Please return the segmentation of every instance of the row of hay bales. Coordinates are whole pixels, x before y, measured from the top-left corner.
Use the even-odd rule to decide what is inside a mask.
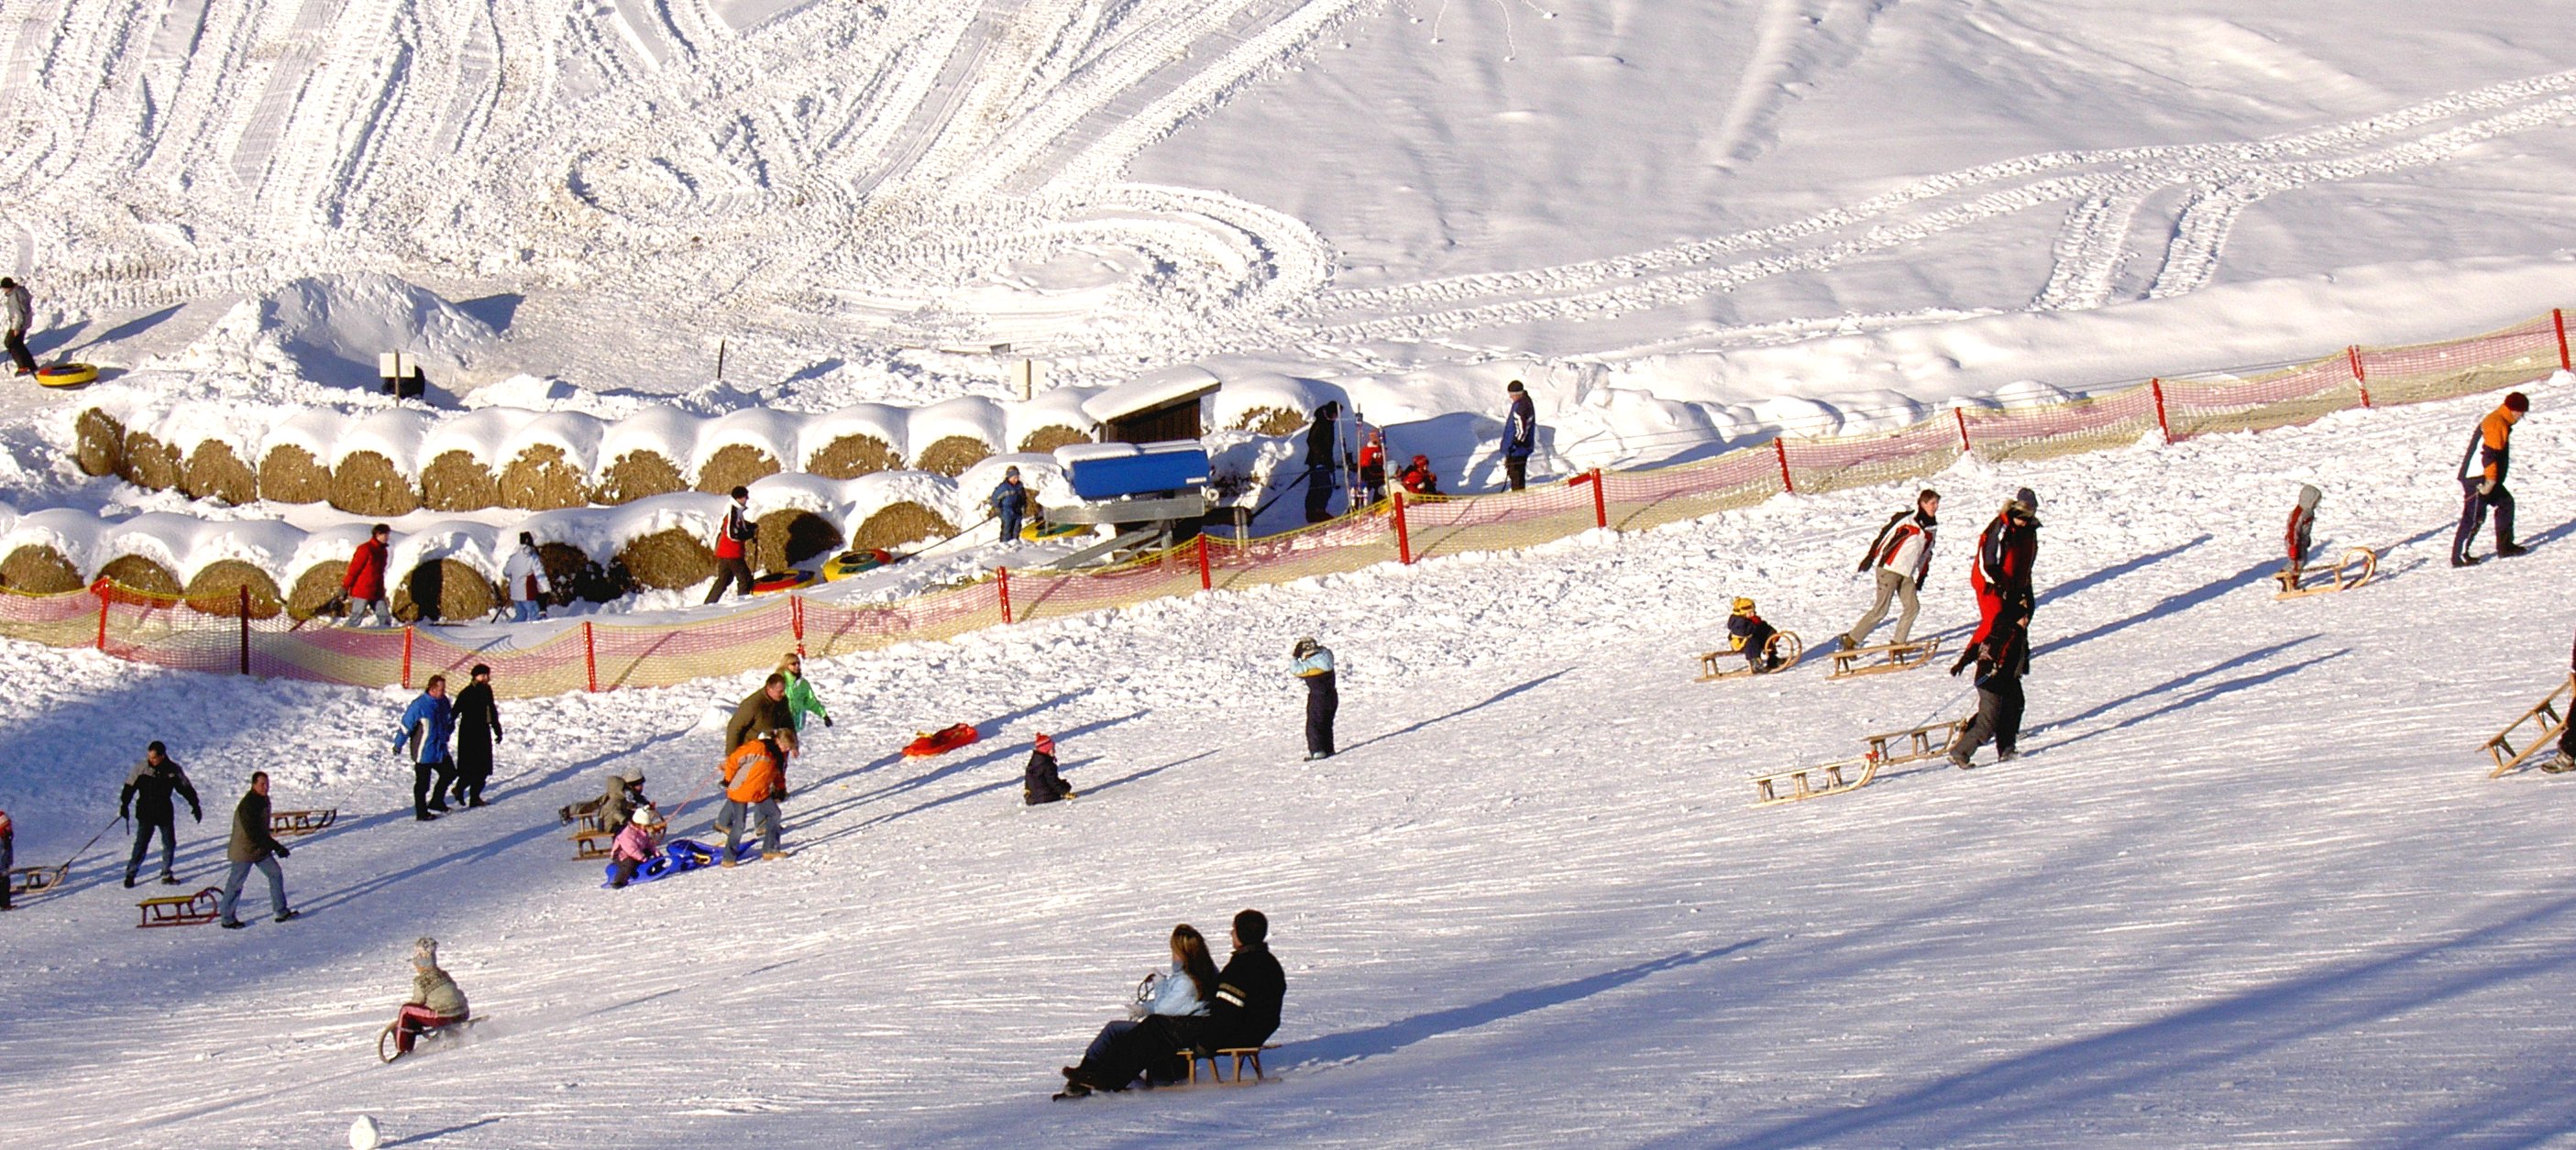
[[[395,407],[362,414],[310,409],[279,420],[255,411],[232,419],[130,390],[103,393],[73,420],[76,462],[88,474],[117,476],[140,486],[238,505],[261,499],[290,503],[325,503],[353,514],[392,517],[420,511],[547,510],[630,503],[660,495],[692,491],[719,493],[771,475],[802,474],[842,480],[908,468],[953,479],[999,452],[1042,453],[1090,438],[1077,403],[1086,389],[1060,389],[1037,401],[1011,405],[971,396],[913,409],[865,403],[814,415],[750,408],[711,418],[659,406],[613,421],[582,413],[493,408],[442,416]]]
[[[253,616],[310,618],[339,591],[349,557],[371,527],[361,519],[310,531],[276,520],[213,521],[162,511],[113,521],[69,508],[20,513],[0,505],[0,588],[31,595],[79,591],[102,579],[211,614],[235,615],[247,587]],[[730,501],[718,494],[674,493],[648,497],[615,508],[559,510],[494,522],[446,519],[397,526],[391,545],[392,609],[400,619],[477,620],[501,603],[500,573],[520,531],[530,532],[559,591],[582,586],[586,566],[623,572],[617,587],[678,589],[704,583],[717,572],[711,541]],[[1004,455],[970,470],[962,481],[916,473],[884,473],[837,481],[810,476],[777,476],[752,482],[750,510],[758,525],[753,565],[762,570],[785,568],[847,549],[898,548],[949,535],[981,515],[980,498],[1005,465],[1020,465],[1044,500],[1062,484],[1046,457]]]

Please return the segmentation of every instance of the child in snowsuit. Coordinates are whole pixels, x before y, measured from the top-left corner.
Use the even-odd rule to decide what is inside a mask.
[[[1042,732],[1034,736],[1032,752],[1024,769],[1024,801],[1028,806],[1074,798],[1074,791],[1060,776],[1055,754],[1055,743],[1049,735]]]
[[[1372,428],[1367,433],[1358,458],[1359,476],[1369,502],[1373,504],[1386,500],[1388,481],[1383,431]]]
[[[2026,707],[2021,680],[2029,668],[2028,615],[2008,610],[1983,642],[1968,649],[1978,669],[1974,680],[1979,708],[1969,724],[1952,743],[1948,757],[1953,766],[1963,769],[1972,767],[1971,754],[1991,738],[2003,763],[2016,757],[2019,728]],[[1965,659],[1951,670],[1954,676],[1964,668]]]
[[[1732,609],[1727,625],[1730,650],[1743,653],[1750,669],[1756,673],[1766,673],[1780,668],[1781,659],[1767,648],[1778,631],[1759,616],[1753,599],[1740,597],[1733,600]]]
[[[1292,650],[1292,674],[1304,681],[1309,691],[1306,722],[1307,760],[1312,761],[1327,758],[1334,754],[1333,722],[1338,708],[1338,697],[1332,652],[1310,637],[1298,639]]]
[[[623,888],[633,880],[637,872],[661,852],[664,821],[656,809],[648,805],[637,809],[626,827],[619,832],[612,846],[611,861],[613,872],[610,885],[614,888]]]
[[[1399,474],[1399,480],[1406,493],[1418,495],[1440,495],[1435,476],[1425,455],[1417,454]]]
[[[1002,542],[1015,542],[1020,539],[1022,524],[1029,505],[1029,494],[1023,483],[1018,466],[1006,466],[1004,476],[988,497],[987,502],[999,522],[1000,529],[999,538]]]
[[[414,974],[412,994],[400,1009],[393,1027],[398,1051],[409,1053],[420,1031],[453,1025],[465,1021],[470,1015],[467,1000],[452,978],[436,964],[437,941],[433,938],[424,937],[417,940],[413,959]]]
[[[2300,577],[2312,546],[2312,528],[2321,498],[2321,491],[2313,485],[2301,485],[2296,505],[2290,515],[2285,532],[2286,563],[2279,577],[2285,590],[2294,591],[2300,588]]]

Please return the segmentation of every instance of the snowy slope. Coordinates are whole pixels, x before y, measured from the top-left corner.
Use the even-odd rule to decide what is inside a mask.
[[[1906,766],[1856,795],[1753,809],[1743,773],[1855,754],[1860,735],[1958,713],[1963,683],[1926,671],[1836,684],[1816,665],[1752,683],[1689,682],[1735,594],[1819,644],[1864,605],[1850,562],[1901,488],[1793,498],[1629,538],[1590,534],[1527,554],[1471,556],[1019,627],[817,665],[838,722],[791,771],[790,859],[610,893],[566,851],[551,814],[615,762],[642,763],[666,809],[690,794],[716,758],[709,713],[751,681],[514,704],[495,808],[414,825],[386,742],[399,696],[145,672],[76,652],[1,650],[19,694],[0,725],[0,778],[26,862],[67,856],[102,818],[123,763],[146,737],[169,738],[221,818],[253,767],[276,774],[279,806],[340,805],[347,822],[299,846],[286,868],[304,922],[140,933],[100,851],[64,894],[5,916],[2,1125],[27,1146],[316,1146],[370,1113],[407,1145],[517,1147],[755,1144],[1854,1145],[2555,1144],[2575,1118],[2563,977],[2576,911],[2557,876],[2571,836],[2542,775],[2487,782],[2474,744],[2563,674],[2575,512],[2564,495],[2576,393],[2555,382],[2516,435],[2528,558],[2456,572],[2443,564],[2457,444],[2493,398],[2333,416],[2316,426],[1993,469],[1969,460],[1933,480],[1951,499],[1923,627],[1953,637],[1970,617],[1962,554],[2002,495],[2025,483],[2041,493],[2040,605],[2026,757],[2003,767]],[[1051,1105],[1043,1096],[1183,920],[1213,929],[1244,905],[1268,910],[1291,987],[1275,1085]],[[410,939],[430,933],[487,1023],[468,1044],[380,1068],[371,1037],[405,989]],[[2276,603],[2265,592],[2282,518],[2299,481],[2325,488],[2323,542],[2389,545],[2381,582],[2352,594]],[[1347,667],[1340,757],[1300,764],[1287,644],[1313,632]],[[1016,770],[1032,730],[1057,732],[1077,802],[1019,807]],[[914,729],[973,720],[988,741],[926,763],[892,755]],[[192,830],[185,868],[201,879],[221,848],[214,823]]]

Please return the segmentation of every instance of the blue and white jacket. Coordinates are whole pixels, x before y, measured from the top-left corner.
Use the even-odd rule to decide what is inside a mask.
[[[450,701],[424,693],[413,701],[403,714],[401,724],[391,743],[398,751],[409,744],[413,762],[438,763],[450,761],[449,744],[453,733],[454,712]]]

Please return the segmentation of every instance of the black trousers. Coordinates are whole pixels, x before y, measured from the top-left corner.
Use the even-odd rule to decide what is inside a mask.
[[[480,804],[483,800],[483,789],[493,772],[491,747],[488,734],[479,740],[461,733],[457,739],[454,782],[450,792],[458,804]]]
[[[5,347],[19,374],[33,374],[37,369],[38,365],[26,343],[22,333],[10,332],[0,339],[0,343],[5,343]]]
[[[1077,1071],[1086,1081],[1121,1090],[1141,1074],[1151,1074],[1156,1081],[1170,1081],[1186,1077],[1188,1068],[1177,1052],[1195,1047],[1206,1023],[1202,1017],[1152,1015],[1124,1033],[1112,1037],[1102,1058],[1085,1057]]]
[[[711,604],[721,600],[729,581],[735,586],[738,597],[746,597],[753,593],[753,574],[746,558],[717,558],[719,570],[704,603]]]
[[[163,863],[162,870],[164,874],[173,872],[175,845],[175,810],[157,818],[139,817],[135,823],[136,836],[126,872],[127,880],[135,878],[148,852],[148,846],[156,832],[161,836]]]
[[[1509,491],[1521,491],[1525,489],[1528,456],[1505,455],[1504,462]]]
[[[2515,502],[2511,493],[2501,483],[2490,494],[2480,495],[2474,481],[2463,481],[2464,503],[2453,545],[2454,559],[2466,557],[2476,534],[2491,509],[2494,515],[2496,544],[2499,550],[2514,543],[2513,519]]]
[[[1309,688],[1305,731],[1308,752],[1329,755],[1335,753],[1333,726],[1338,707],[1338,692],[1335,686]]]
[[[1333,489],[1331,476],[1333,472],[1327,467],[1310,465],[1306,473],[1305,514],[1307,523],[1318,523],[1330,518],[1329,505]]]
[[[1998,674],[1989,677],[1977,687],[1978,712],[1963,733],[1953,755],[1967,757],[1991,738],[1999,754],[2008,755],[2015,753],[2025,706],[2023,687],[2019,676]]]
[[[446,810],[445,793],[456,777],[455,765],[449,761],[415,763],[414,801],[416,815]]]

